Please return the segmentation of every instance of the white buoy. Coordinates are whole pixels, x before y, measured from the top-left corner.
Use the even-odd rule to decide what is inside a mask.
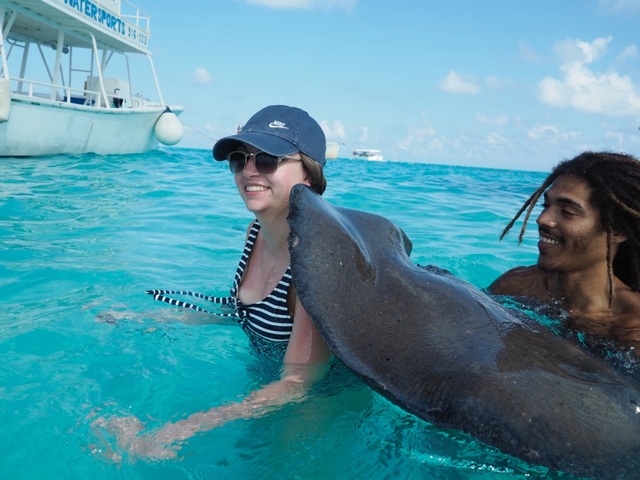
[[[337,142],[326,142],[326,149],[325,158],[328,159],[335,159],[338,157],[339,149],[339,143]]]
[[[154,133],[159,142],[165,145],[175,145],[183,138],[184,130],[183,125],[175,114],[174,114],[168,106],[158,119],[154,127]]]

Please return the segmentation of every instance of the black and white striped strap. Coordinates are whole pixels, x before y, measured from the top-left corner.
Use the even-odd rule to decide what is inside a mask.
[[[230,297],[219,297],[211,296],[189,291],[167,290],[148,290],[144,293],[151,295],[155,300],[164,302],[173,305],[219,316],[237,317],[238,316],[235,312],[233,313],[212,312],[195,304],[176,299],[166,296],[167,295],[184,295],[199,298],[222,306],[229,305],[233,306],[235,301]]]

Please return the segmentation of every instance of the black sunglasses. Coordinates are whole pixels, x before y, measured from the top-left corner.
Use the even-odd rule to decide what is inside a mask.
[[[276,156],[263,152],[249,153],[242,151],[232,151],[227,154],[226,157],[229,163],[229,168],[232,173],[237,174],[241,173],[244,169],[247,161],[249,157],[253,157],[255,166],[257,171],[262,174],[273,174],[278,168],[280,164],[284,159],[302,161],[299,159],[287,156]]]

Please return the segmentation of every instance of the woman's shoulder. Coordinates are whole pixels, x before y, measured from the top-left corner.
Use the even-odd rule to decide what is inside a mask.
[[[249,222],[247,229],[247,234],[253,229],[255,228],[258,229],[260,228],[260,224],[258,220],[255,218]]]
[[[248,225],[246,230],[245,239],[246,240],[247,239],[252,235],[257,236],[257,234],[260,229],[260,224],[257,219],[253,219]]]

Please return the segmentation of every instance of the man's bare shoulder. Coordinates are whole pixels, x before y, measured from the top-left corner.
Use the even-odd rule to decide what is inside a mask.
[[[617,288],[615,296],[614,314],[617,314],[635,327],[640,329],[640,292],[635,291],[625,285],[621,288]]]
[[[512,269],[506,272],[495,280],[488,288],[488,292],[499,295],[520,296],[536,297],[543,300],[547,295],[543,272],[535,265],[529,266],[520,266]]]
[[[640,351],[640,293],[635,291],[623,284],[619,283],[616,289],[614,304],[612,311],[607,317],[603,318],[589,319],[588,324],[582,326],[579,324],[575,327],[597,336],[611,339],[628,347],[634,347],[637,356]]]

